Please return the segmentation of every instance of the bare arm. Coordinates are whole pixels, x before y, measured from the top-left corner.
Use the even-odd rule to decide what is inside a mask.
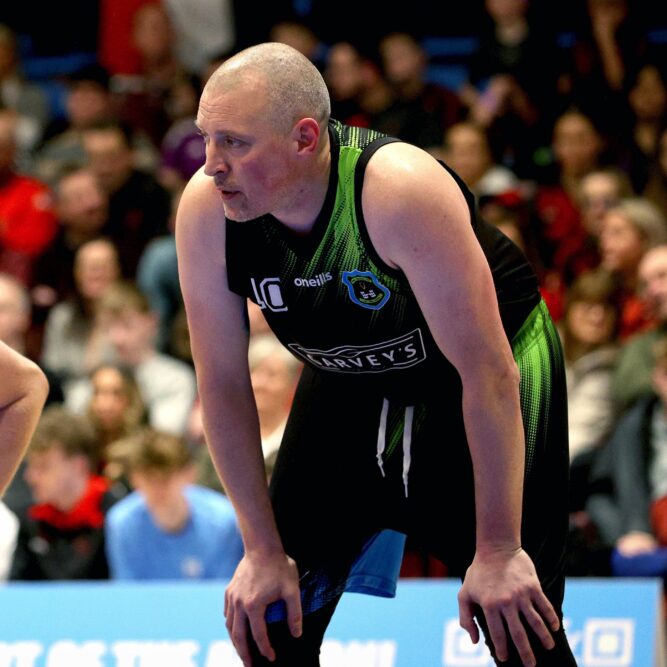
[[[38,366],[0,341],[0,370],[2,374],[0,385],[0,494],[4,493],[16,472],[31,438],[48,394],[48,383],[44,374]]]
[[[198,172],[184,191],[179,207],[176,224],[176,238],[180,279],[186,309],[207,442],[217,471],[236,510],[246,555],[234,578],[243,590],[231,602],[229,591],[238,589],[233,581],[226,597],[227,624],[240,656],[246,661],[247,646],[244,632],[246,616],[261,649],[266,633],[263,616],[266,604],[280,598],[288,599],[288,609],[298,601],[298,583],[295,570],[285,586],[270,565],[280,561],[283,571],[288,562],[276,526],[269,498],[262,455],[258,419],[251,386],[248,365],[248,332],[245,320],[245,300],[228,289],[225,260],[225,221],[222,206],[211,179]],[[274,575],[273,589],[267,593],[265,582],[257,582],[256,572],[261,570]]]
[[[459,372],[463,386],[462,410],[475,477],[476,523],[476,556],[468,576],[479,572],[472,596],[484,609],[498,654],[502,658],[506,652],[501,613],[522,656],[532,656],[517,613],[506,611],[532,596],[543,615],[553,624],[558,619],[542,593],[532,563],[521,549],[520,532],[525,449],[519,395],[519,374],[501,322],[490,269],[472,229],[465,199],[452,178],[429,156],[409,145],[393,144],[378,151],[369,164],[362,200],[370,234],[380,254],[387,263],[401,269],[408,279],[438,346]],[[523,580],[518,567],[510,564],[518,558],[531,564],[531,581]],[[552,641],[539,619],[536,630],[546,644]],[[472,627],[472,617],[462,615],[462,621]],[[465,605],[466,613],[473,605]]]

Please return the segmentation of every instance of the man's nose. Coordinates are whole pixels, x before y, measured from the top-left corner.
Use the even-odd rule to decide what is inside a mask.
[[[226,174],[229,170],[228,166],[219,150],[217,150],[210,142],[206,149],[206,156],[204,168],[204,172],[207,176],[212,177],[219,173]]]

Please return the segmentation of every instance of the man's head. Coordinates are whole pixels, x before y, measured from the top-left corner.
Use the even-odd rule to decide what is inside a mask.
[[[135,367],[155,351],[155,339],[157,331],[157,317],[152,311],[148,299],[132,282],[122,281],[110,287],[101,299],[98,305],[98,314],[120,361],[131,367]]]
[[[483,127],[471,121],[465,121],[453,125],[447,130],[444,145],[445,150],[444,154],[447,162],[461,177],[469,187],[473,188],[490,168],[493,164],[493,158],[487,134]]]
[[[428,58],[424,49],[418,40],[410,34],[405,32],[395,32],[387,35],[381,40],[379,48],[386,77],[393,86],[400,90],[414,85],[423,83],[424,76],[428,63]]]
[[[106,194],[101,188],[94,173],[88,168],[77,168],[61,175],[55,188],[56,202],[56,209],[59,221],[63,226],[74,234],[89,237],[98,233],[106,222],[108,211],[108,198]]]
[[[591,117],[576,109],[568,109],[558,117],[554,125],[552,141],[552,149],[555,158],[563,172],[578,178],[589,172],[597,166],[605,146],[605,140],[600,130],[596,125]]]
[[[99,449],[94,430],[91,423],[83,417],[72,414],[60,406],[52,406],[44,410],[31,441],[26,460],[25,478],[31,489],[35,502],[51,504],[63,510],[67,510],[77,503],[84,491],[92,472],[96,467]]]
[[[5,273],[0,273],[0,340],[22,353],[25,348],[25,337],[31,323],[31,306],[30,297],[24,285],[13,276]]]
[[[118,191],[127,181],[131,176],[134,166],[134,158],[131,129],[120,123],[109,122],[96,124],[85,131],[83,135],[83,142],[90,168],[97,178],[104,191],[110,195]]]
[[[72,127],[78,130],[84,129],[108,117],[111,109],[111,97],[109,89],[110,77],[106,69],[96,64],[92,64],[81,67],[68,76],[68,94],[66,100],[66,108],[69,121]]]
[[[644,255],[639,265],[638,271],[640,290],[644,300],[654,315],[662,323],[667,323],[667,243],[648,250]]]
[[[182,495],[184,488],[194,482],[195,472],[192,455],[183,439],[147,427],[137,435],[122,441],[126,448],[126,462],[132,486],[143,496],[150,510],[156,512],[172,506]]]
[[[315,165],[320,165],[328,145],[326,127],[330,113],[329,93],[321,75],[313,63],[295,49],[284,44],[266,43],[251,47],[226,60],[208,80],[201,97],[197,121],[206,143],[205,173],[214,179],[228,217],[238,221],[249,220],[272,211],[280,219],[288,219],[303,206],[304,197],[311,197],[308,183]]]

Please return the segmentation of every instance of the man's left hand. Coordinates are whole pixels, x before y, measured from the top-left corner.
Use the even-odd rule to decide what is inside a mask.
[[[514,549],[503,549],[478,551],[465,576],[463,585],[458,595],[460,624],[469,634],[474,644],[479,640],[479,631],[474,619],[476,605],[482,609],[489,629],[489,633],[498,659],[503,662],[509,658],[507,629],[525,667],[534,667],[536,660],[530,645],[524,622],[528,624],[547,650],[553,648],[555,643],[549,628],[555,632],[561,626],[557,614],[542,590],[532,560],[521,547]]]

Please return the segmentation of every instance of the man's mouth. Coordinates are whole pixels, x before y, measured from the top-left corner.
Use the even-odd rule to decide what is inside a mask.
[[[220,195],[224,202],[230,200],[235,197],[238,193],[238,191],[228,190],[219,188]]]

